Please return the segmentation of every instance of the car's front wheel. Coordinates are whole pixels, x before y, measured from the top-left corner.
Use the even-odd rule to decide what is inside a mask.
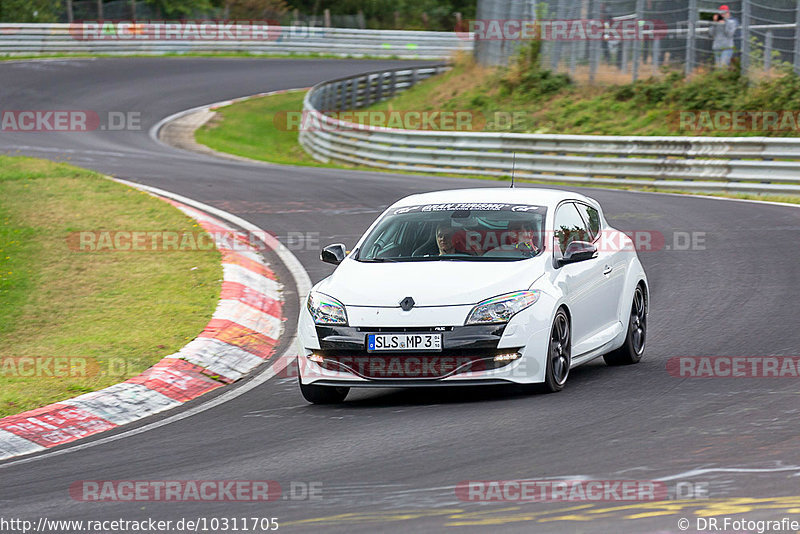
[[[547,391],[552,392],[560,391],[564,387],[569,373],[571,361],[571,331],[569,318],[563,309],[559,309],[554,319],[551,332],[549,344],[544,386]]]
[[[647,306],[645,292],[640,284],[635,291],[631,308],[627,333],[625,341],[621,347],[605,355],[604,359],[607,364],[612,366],[633,364],[639,362],[644,353],[646,341],[647,327]]]
[[[303,384],[302,381],[299,381],[300,390],[304,398],[309,402],[315,404],[336,404],[344,401],[349,392],[349,388],[345,387],[323,386],[308,384]]]

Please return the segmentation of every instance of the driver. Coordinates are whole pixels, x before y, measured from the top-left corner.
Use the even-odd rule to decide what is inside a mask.
[[[436,241],[438,248],[438,255],[454,254],[456,251],[454,241],[455,229],[453,229],[451,225],[446,223],[440,223],[436,229]]]

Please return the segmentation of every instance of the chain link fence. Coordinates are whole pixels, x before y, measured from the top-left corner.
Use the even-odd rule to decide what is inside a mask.
[[[543,0],[478,0],[476,20],[470,22],[470,29],[488,28],[488,32],[475,31],[475,56],[478,61],[487,65],[505,65],[527,41],[515,33],[508,35],[503,24],[517,28],[513,21],[536,22],[538,32],[542,39],[540,56],[543,67],[593,81],[607,78],[620,81],[634,80],[643,75],[657,74],[664,66],[683,70],[688,74],[698,68],[709,68],[715,65],[712,32],[714,14],[719,14],[721,5],[727,5],[737,28],[734,35],[734,59],[748,75],[794,70],[800,74],[800,1],[795,0]],[[567,35],[551,31],[556,20],[568,29]],[[633,27],[638,30],[635,38],[625,37],[620,30]],[[594,38],[588,34],[594,22],[599,30]],[[587,35],[571,31],[582,26]]]

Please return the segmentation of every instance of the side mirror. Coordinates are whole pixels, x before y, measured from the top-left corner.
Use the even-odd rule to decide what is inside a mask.
[[[335,265],[339,265],[346,257],[346,248],[344,244],[332,244],[323,248],[320,254],[321,261]]]
[[[593,258],[597,252],[597,248],[591,243],[583,241],[572,241],[567,246],[562,258],[559,259],[559,264],[561,265],[583,261]]]

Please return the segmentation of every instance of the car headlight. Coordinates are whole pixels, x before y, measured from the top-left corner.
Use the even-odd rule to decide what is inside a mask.
[[[502,295],[485,300],[477,304],[471,311],[467,318],[466,325],[498,323],[503,323],[507,322],[517,313],[527,308],[535,303],[539,297],[539,291],[520,291],[513,293]]]
[[[307,307],[316,325],[347,325],[347,316],[345,310],[344,305],[334,298],[324,294],[316,292],[310,292],[307,302]]]

